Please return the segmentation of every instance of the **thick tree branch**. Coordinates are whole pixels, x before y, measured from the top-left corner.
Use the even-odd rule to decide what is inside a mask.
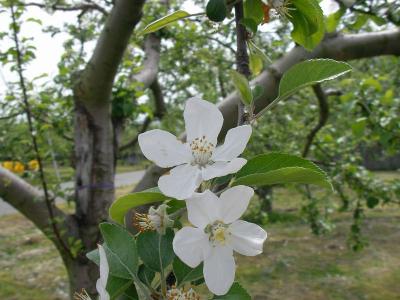
[[[151,91],[152,90],[154,98],[155,106],[155,111],[154,116],[158,118],[158,119],[162,119],[162,118],[166,112],[165,101],[161,86],[157,78],[156,78],[150,86]]]
[[[104,28],[99,38],[92,56],[75,87],[75,93],[82,100],[89,103],[91,102],[102,103],[109,102],[114,79],[133,30],[135,26],[141,18],[142,14],[142,6],[146,0],[117,0],[108,17]]]
[[[149,34],[146,38],[144,43],[144,47],[145,57],[141,71],[137,73],[132,75],[131,80],[138,82],[141,84],[140,88],[144,90],[150,86],[154,82],[158,74],[160,55],[161,39],[159,34]]]
[[[20,212],[31,221],[54,242],[56,246],[60,249],[62,253],[66,254],[58,238],[51,234],[50,234],[53,230],[49,213],[44,197],[43,193],[16,175],[4,168],[0,167],[0,197]],[[53,220],[59,220],[57,224],[58,228],[68,228],[69,233],[77,230],[71,228],[75,227],[71,221],[71,218],[59,209],[54,206],[52,210],[54,216]],[[67,241],[64,235],[63,239],[66,244]]]
[[[400,55],[400,30],[395,29],[380,32],[366,33],[345,35],[327,36],[315,50],[309,52],[300,47],[296,47],[273,64],[252,81],[253,84],[258,84],[264,87],[264,93],[256,103],[256,112],[264,108],[277,96],[279,81],[283,73],[295,64],[307,59],[318,58],[329,58],[343,61],[385,55]],[[237,125],[237,105],[240,100],[237,93],[232,93],[221,102],[219,107],[224,117],[224,126],[219,138],[223,138],[228,130]],[[158,178],[165,170],[155,166],[151,166],[148,170],[143,178],[136,187],[134,191],[138,191],[156,186]]]

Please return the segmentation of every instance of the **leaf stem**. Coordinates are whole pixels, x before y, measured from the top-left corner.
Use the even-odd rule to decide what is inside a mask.
[[[161,250],[161,241],[162,237],[163,236],[159,235],[159,239],[158,243],[159,253],[160,271],[160,275],[161,293],[163,298],[167,297],[166,296],[167,291],[165,274],[164,271],[164,267],[162,263]]]

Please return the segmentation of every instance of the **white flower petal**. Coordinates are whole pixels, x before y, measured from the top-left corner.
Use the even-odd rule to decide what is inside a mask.
[[[213,164],[209,165],[202,169],[202,176],[203,180],[208,180],[217,177],[225,176],[226,175],[235,173],[238,171],[246,164],[247,160],[242,158],[236,158],[229,162],[221,161],[214,162]]]
[[[110,298],[110,297],[104,286],[102,284],[100,280],[100,278],[96,283],[96,289],[99,295],[99,300],[109,300]]]
[[[96,284],[96,288],[101,300],[108,300],[111,298],[106,290],[107,283],[109,271],[109,267],[106,255],[104,248],[100,245],[98,245],[100,261],[100,277],[97,281]]]
[[[220,195],[219,204],[220,216],[223,222],[227,224],[231,223],[239,219],[246,210],[248,206],[249,202],[251,198],[254,194],[254,190],[248,186],[238,185],[240,186],[235,186],[225,191]]]
[[[100,278],[101,282],[104,287],[107,285],[108,276],[109,272],[109,267],[105,251],[102,245],[98,245],[99,254],[100,262]]]
[[[201,183],[201,172],[199,168],[195,166],[189,164],[186,164],[175,167],[169,173],[169,174],[161,176],[158,182],[158,186],[162,193],[168,196],[181,200],[191,197],[197,188]]]
[[[206,192],[201,193],[197,193],[190,198],[186,200],[186,204],[188,213],[188,218],[191,223],[195,226],[203,230],[207,225],[212,223],[218,219],[218,212],[216,208],[217,204],[219,200],[217,196],[209,190],[204,191]]]
[[[211,292],[217,295],[223,295],[227,293],[232,285],[234,280],[235,274],[235,268],[236,268],[232,249],[228,247],[217,246],[211,248],[210,254],[204,261],[204,266],[203,271],[206,285]]]
[[[190,147],[180,141],[172,134],[162,130],[156,129],[145,132],[139,135],[138,139],[139,145],[145,157],[161,167],[164,168],[176,166],[185,163],[190,162],[192,158]]]
[[[244,150],[250,138],[252,131],[252,127],[249,125],[243,125],[230,129],[227,133],[224,144],[216,148],[211,158],[215,161],[229,161],[239,156]]]
[[[199,98],[190,98],[186,103],[184,113],[185,125],[188,143],[196,138],[206,137],[207,141],[216,145],[218,136],[223,124],[223,118],[222,114],[216,106],[210,102],[203,100]]]
[[[238,220],[231,224],[229,228],[231,233],[230,240],[230,244],[235,251],[243,255],[250,256],[254,256],[262,253],[263,249],[263,244],[267,237],[267,232],[259,226],[255,224],[240,220]]]
[[[210,250],[210,246],[207,233],[206,235],[202,229],[190,227],[184,227],[176,233],[173,242],[173,248],[175,253],[184,263],[193,268],[197,267],[204,259],[208,254]]]

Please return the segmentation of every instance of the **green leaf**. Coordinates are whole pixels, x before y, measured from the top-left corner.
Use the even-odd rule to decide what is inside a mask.
[[[136,294],[136,298],[133,299],[137,299],[137,296],[136,289],[132,280],[130,279],[126,279],[115,277],[111,275],[110,274],[107,283],[106,289],[109,294],[111,299],[115,299],[119,296],[123,294],[129,289],[129,290],[133,289]]]
[[[254,33],[254,34],[257,33],[258,25],[254,20],[255,19],[249,18],[245,18],[241,19],[240,23],[246,27],[247,31]]]
[[[393,89],[390,89],[386,90],[385,94],[381,97],[380,102],[383,105],[389,105],[387,106],[393,105],[394,101],[394,94]]]
[[[244,17],[253,19],[255,21],[256,25],[260,24],[263,20],[263,13],[262,4],[261,0],[246,0],[243,5],[244,7]]]
[[[252,93],[250,88],[249,83],[246,77],[234,70],[231,70],[231,76],[233,83],[235,87],[239,93],[242,101],[245,105],[250,105],[253,100]]]
[[[373,208],[379,204],[379,199],[373,196],[369,196],[367,199],[367,204],[368,208],[372,209]]]
[[[251,300],[251,297],[245,289],[237,282],[235,282],[230,289],[227,294],[226,294],[222,296],[215,296],[211,299],[228,300]]]
[[[174,236],[173,231],[169,229],[166,234],[161,236],[155,231],[147,231],[142,233],[138,236],[137,241],[139,255],[145,265],[154,271],[159,272],[167,267],[171,263],[174,258],[174,253],[172,245],[173,238]]]
[[[118,225],[110,223],[101,223],[100,228],[104,241],[104,246],[110,267],[110,273],[118,277],[129,278],[135,278],[138,270],[138,255],[135,241],[132,235],[125,229]]]
[[[185,11],[181,10],[178,10],[151,23],[144,28],[139,34],[139,35],[143,35],[157,31],[166,26],[178,20],[183,19],[189,16],[190,14]]]
[[[286,98],[296,92],[300,89],[307,86],[333,79],[346,73],[351,71],[351,66],[344,62],[340,62],[329,59],[312,59],[314,60],[309,60],[296,64],[287,71],[283,75],[279,85],[279,95],[277,99]]]
[[[350,27],[355,30],[360,30],[365,24],[369,19],[368,15],[364,14],[358,14],[356,15],[357,19],[356,20],[353,24],[352,23]]]
[[[253,41],[249,40],[247,44],[248,44],[248,46],[250,53],[252,53],[256,54],[262,58],[265,63],[270,63],[271,61],[271,60],[265,53],[265,52],[260,49]]]
[[[292,37],[295,42],[301,45],[306,49],[311,50],[317,46],[323,38],[324,34],[324,21],[322,9],[321,9],[317,0],[293,0],[289,2],[293,5],[293,9],[290,10],[288,19],[292,22],[294,28],[291,34]]]
[[[372,77],[370,77],[362,81],[362,84],[361,84],[363,88],[372,88],[376,90],[377,91],[382,91],[382,86],[379,81]]]
[[[120,224],[124,224],[124,219],[125,215],[129,210],[138,206],[161,201],[164,201],[170,198],[161,193],[158,188],[153,188],[141,192],[129,194],[121,197],[114,201],[111,206],[109,210],[109,214],[111,219]]]
[[[173,262],[173,271],[177,281],[178,286],[181,286],[183,283],[197,280],[203,277],[203,264],[201,264],[195,268],[191,268],[184,263],[177,257],[176,256]]]
[[[209,0],[206,7],[206,14],[211,21],[217,22],[221,22],[226,18],[227,14],[227,8],[225,2],[225,0]]]
[[[341,5],[340,9],[334,13],[329,15],[326,19],[325,21],[326,31],[329,33],[334,32],[336,29],[341,19],[342,18],[346,11],[346,7],[343,5]]]
[[[247,163],[237,174],[231,185],[245,185],[258,186],[279,184],[292,183],[313,184],[328,188],[333,188],[325,172],[313,163],[300,157],[282,153],[270,153],[268,154],[263,154],[250,159]]]
[[[263,69],[263,57],[254,52],[250,52],[249,57],[249,66],[251,71],[253,75],[258,75]]]
[[[86,254],[86,256],[89,260],[93,262],[97,265],[99,265],[100,258],[99,257],[99,250],[97,249],[95,249],[91,251]]]
[[[352,132],[355,137],[359,138],[363,136],[366,128],[367,122],[367,118],[365,117],[361,117],[363,118],[358,118],[351,126]]]
[[[260,97],[261,97],[264,92],[265,91],[263,86],[259,85],[256,85],[252,90],[253,99],[256,100]]]
[[[147,267],[145,267],[147,266],[143,264],[139,266],[138,276],[141,281],[148,286],[151,286],[151,284],[155,276],[155,272]]]
[[[121,262],[117,255],[110,250],[106,244],[103,244],[103,247],[106,253],[107,259],[109,266],[110,271],[109,271],[111,275],[120,278],[131,279],[132,277],[128,269]],[[98,249],[96,249],[86,254],[89,260],[90,260],[99,265],[100,258],[99,257],[99,253]]]

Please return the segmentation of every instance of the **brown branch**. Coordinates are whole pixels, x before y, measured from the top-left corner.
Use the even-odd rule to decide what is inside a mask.
[[[154,82],[157,76],[159,67],[160,55],[161,39],[159,34],[149,34],[146,38],[144,43],[144,47],[145,57],[141,70],[137,73],[132,75],[131,80],[134,81],[139,82],[141,86],[141,89],[145,90],[147,88]]]
[[[306,139],[306,143],[303,149],[302,156],[302,157],[306,157],[308,154],[313,141],[317,134],[327,122],[329,115],[329,105],[327,97],[320,84],[317,84],[312,87],[316,96],[318,100],[319,112],[319,117],[318,122],[315,127],[311,130]]]
[[[162,119],[166,111],[164,96],[163,95],[161,86],[159,83],[158,79],[156,78],[150,86],[151,91],[152,90],[154,98],[155,106],[155,111],[154,116],[158,118],[158,119]]]
[[[5,116],[0,116],[0,120],[5,120],[10,119],[25,113],[26,112],[21,111],[19,112],[18,112]]]
[[[236,51],[233,47],[228,44],[223,42],[219,39],[212,36],[207,36],[206,38],[213,41],[217,42],[217,43],[231,51],[234,55],[236,55]]]
[[[37,7],[46,9],[50,9],[54,11],[64,11],[68,12],[73,11],[80,11],[84,12],[92,10],[95,10],[101,12],[104,16],[108,15],[108,13],[106,9],[101,6],[97,4],[92,2],[88,3],[83,3],[71,6],[55,4],[51,5],[49,5],[41,3],[29,2],[31,3],[23,3],[22,5],[26,7]]]
[[[241,22],[244,16],[243,1],[240,1],[234,5],[235,11],[236,36],[236,65],[238,72],[245,76],[246,78],[250,78],[251,74],[249,66],[249,57],[247,51],[247,32],[245,26]],[[245,121],[245,108],[243,102],[239,100],[237,105],[238,109],[237,125],[242,125]]]
[[[329,117],[329,107],[328,96],[339,96],[343,93],[339,90],[335,89],[330,89],[322,90],[321,86],[322,85],[318,84],[313,86],[313,89],[318,101],[319,111],[319,117],[318,122],[314,128],[309,133],[306,138],[306,143],[303,149],[302,157],[306,157],[308,154],[311,146],[317,134],[326,124]],[[318,162],[317,164],[323,165],[323,162]]]

